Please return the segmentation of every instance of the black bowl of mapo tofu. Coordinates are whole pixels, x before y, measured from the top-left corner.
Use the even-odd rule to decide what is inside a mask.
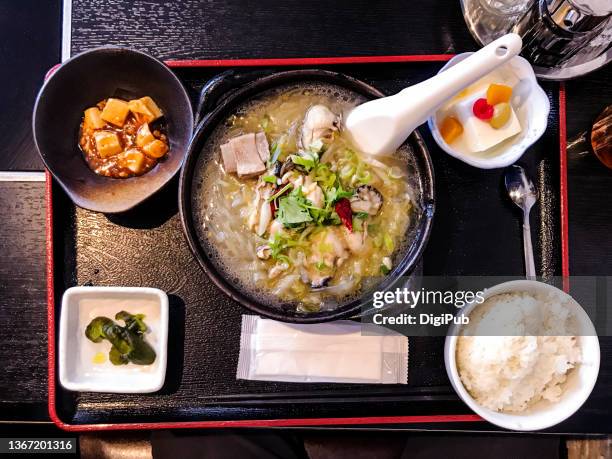
[[[35,142],[45,165],[73,201],[81,207],[105,213],[123,212],[134,207],[162,188],[179,170],[185,156],[193,128],[193,113],[189,98],[182,84],[169,68],[155,58],[137,51],[113,47],[106,47],[92,50],[78,55],[61,65],[44,84],[38,96],[34,110],[33,127]]]

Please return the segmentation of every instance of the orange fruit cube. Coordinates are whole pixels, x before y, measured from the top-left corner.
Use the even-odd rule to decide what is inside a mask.
[[[512,88],[506,85],[498,84],[492,84],[488,87],[486,95],[487,103],[494,106],[501,103],[508,103],[512,95]]]
[[[442,122],[439,127],[439,130],[442,137],[447,144],[450,144],[456,140],[463,132],[463,127],[461,123],[454,117],[448,115]]]

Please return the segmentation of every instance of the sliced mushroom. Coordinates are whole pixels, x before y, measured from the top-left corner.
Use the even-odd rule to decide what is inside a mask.
[[[312,290],[322,288],[327,286],[332,278],[332,275],[322,273],[317,271],[313,266],[309,269],[302,268],[300,277],[302,281],[310,286]]]
[[[373,216],[379,212],[383,202],[383,196],[377,189],[369,185],[362,185],[357,188],[354,196],[350,200],[351,206],[351,210],[355,213],[363,212]]]
[[[296,170],[292,170],[284,174],[281,178],[281,185],[285,185],[290,182],[294,188],[298,188],[304,184],[304,176]]]
[[[256,232],[257,235],[261,236],[265,234],[266,230],[272,219],[272,213],[270,204],[266,200],[262,200],[259,212],[259,220]]]
[[[276,176],[281,177],[287,174],[287,173],[295,168],[295,165],[291,159],[289,158],[283,163],[282,164],[278,174]]]
[[[264,234],[272,218],[271,208],[269,204],[266,200],[274,193],[274,186],[270,184],[261,181],[256,185],[255,192],[255,197],[251,203],[247,222],[247,226],[254,231],[260,236]]]
[[[268,274],[268,278],[271,279],[278,277],[282,272],[286,271],[289,267],[288,263],[284,262],[282,263],[278,263],[270,269],[269,273]]]
[[[271,254],[271,248],[266,243],[265,245],[261,245],[256,248],[256,253],[257,257],[263,260],[266,260],[270,258]]]
[[[273,165],[271,169],[272,174],[277,177],[280,178],[282,175],[281,170],[282,172],[283,163],[279,161],[276,161]]]
[[[314,105],[307,110],[302,126],[300,139],[301,147],[306,150],[313,144],[318,141],[327,141],[331,139],[333,132],[338,130],[339,122],[339,116],[333,113],[330,109],[323,105]]]
[[[316,275],[314,276],[310,276],[310,285],[312,289],[319,289],[327,286],[332,277],[333,276],[324,276]]]

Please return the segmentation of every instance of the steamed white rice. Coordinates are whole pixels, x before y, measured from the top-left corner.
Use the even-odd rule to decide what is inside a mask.
[[[556,401],[560,399],[568,373],[580,362],[580,348],[575,333],[575,319],[566,305],[571,297],[560,294],[533,295],[525,292],[496,295],[488,299],[470,314],[470,323],[457,339],[456,360],[460,377],[465,387],[478,404],[495,411],[514,412],[524,411],[541,400]]]

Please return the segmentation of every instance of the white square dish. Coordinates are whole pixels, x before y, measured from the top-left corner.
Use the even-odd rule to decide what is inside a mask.
[[[62,386],[69,390],[78,391],[125,393],[147,393],[159,391],[164,384],[167,362],[168,319],[169,315],[168,298],[165,292],[154,288],[128,287],[72,287],[63,294],[59,334],[59,379]],[[144,323],[150,328],[144,337],[156,352],[156,360],[150,365],[135,365],[131,363],[119,366],[114,365],[107,359],[102,363],[94,363],[95,356],[101,352],[107,357],[111,346],[107,340],[95,344],[85,336],[85,329],[92,319],[99,316],[104,316],[114,320],[115,314],[123,310],[135,315],[141,313],[145,315]]]

